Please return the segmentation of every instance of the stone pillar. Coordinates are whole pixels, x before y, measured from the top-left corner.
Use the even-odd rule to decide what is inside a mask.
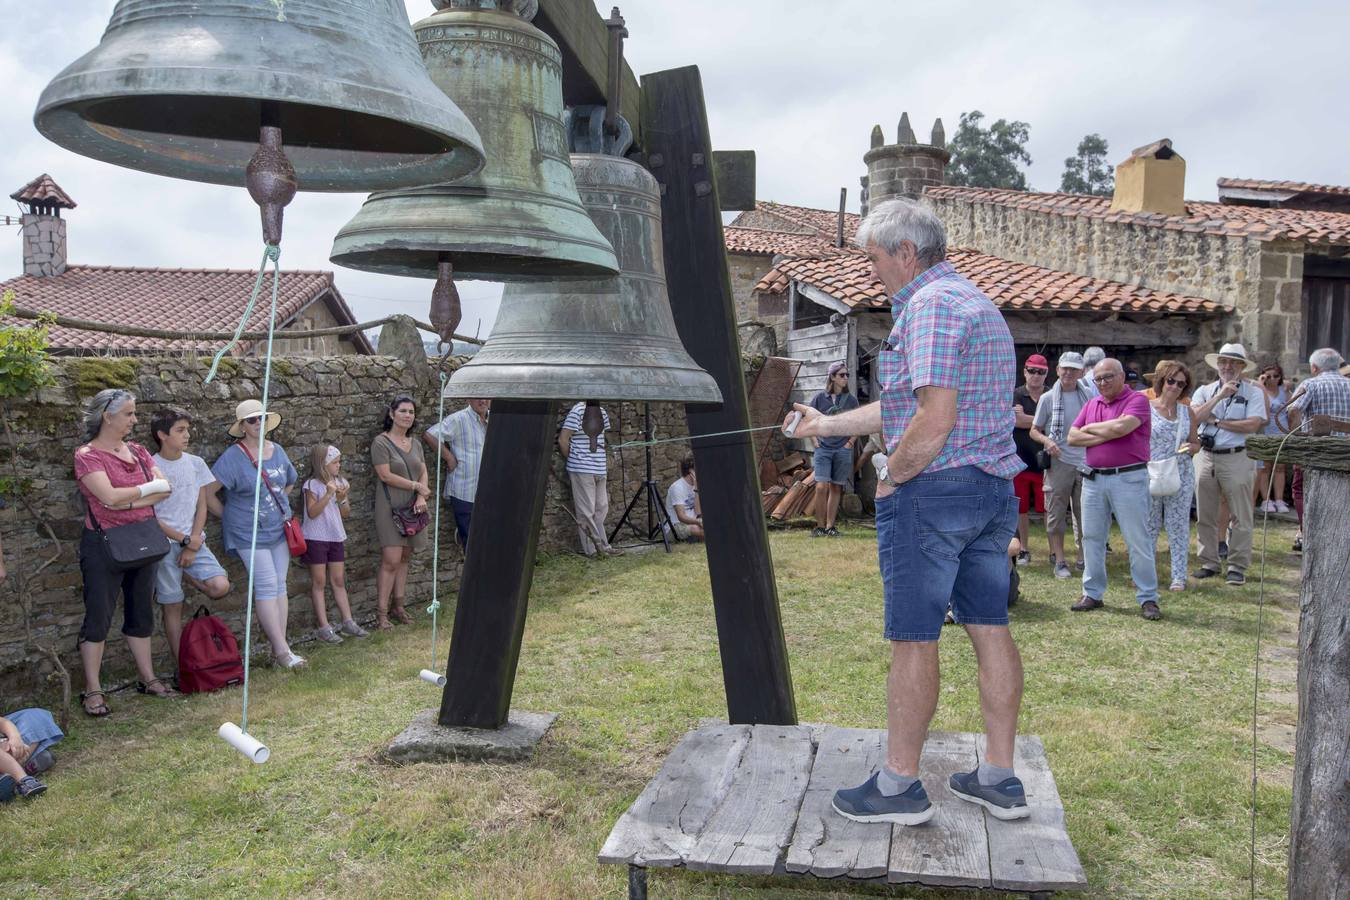
[[[935,123],[929,144],[918,143],[905,112],[897,130],[897,144],[883,145],[879,125],[873,129],[870,148],[863,158],[868,170],[866,205],[871,208],[884,201],[896,197],[919,199],[925,187],[942,185],[945,179],[945,167],[951,155],[945,149],[945,134],[940,118]]]
[[[39,277],[53,277],[61,274],[67,270],[66,221],[57,216],[29,212],[21,217],[24,274]]]

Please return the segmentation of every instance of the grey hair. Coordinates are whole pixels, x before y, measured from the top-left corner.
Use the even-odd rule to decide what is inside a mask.
[[[102,427],[104,413],[116,414],[124,408],[128,401],[134,401],[132,392],[122,389],[112,388],[100,391],[85,404],[82,421],[84,430],[83,441],[87,443],[97,437]]]
[[[1085,367],[1092,367],[1102,361],[1106,356],[1105,351],[1100,346],[1090,346],[1084,350],[1083,356]]]
[[[873,245],[892,255],[899,252],[902,242],[908,241],[914,246],[918,260],[930,266],[945,260],[947,251],[947,239],[945,227],[932,208],[925,204],[901,198],[895,198],[878,204],[868,214],[859,227],[855,239],[856,244],[863,249]]]
[[[1337,369],[1345,363],[1341,354],[1333,348],[1321,348],[1313,352],[1309,358],[1309,364],[1322,372],[1332,371]]]

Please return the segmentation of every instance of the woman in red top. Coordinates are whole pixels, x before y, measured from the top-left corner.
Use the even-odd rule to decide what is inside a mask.
[[[137,690],[158,697],[176,696],[176,692],[154,675],[150,641],[154,626],[153,605],[156,566],[155,562],[126,572],[116,570],[93,522],[105,530],[154,517],[153,505],[169,496],[171,487],[143,447],[126,440],[136,425],[135,397],[128,390],[110,389],[99,392],[86,407],[84,419],[84,444],[74,452],[74,466],[78,487],[88,507],[80,547],[80,561],[86,614],[78,637],[86,687],[80,698],[87,715],[104,716],[110,712],[99,679],[104,646],[119,592],[124,600],[123,631],[141,679]]]

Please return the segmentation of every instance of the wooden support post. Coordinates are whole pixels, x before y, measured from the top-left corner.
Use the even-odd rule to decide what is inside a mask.
[[[667,285],[679,337],[697,363],[715,377],[723,395],[723,404],[686,406],[708,538],[707,552],[730,722],[795,725],[796,714],[751,434],[704,438],[698,435],[745,429],[750,425],[718,199],[711,167],[711,146],[700,76],[696,66],[643,75],[641,113],[647,164],[662,186],[663,239]]]
[[[1300,598],[1297,725],[1287,885],[1288,896],[1297,900],[1342,896],[1350,889],[1350,758],[1350,714],[1350,618],[1346,561],[1350,554],[1350,437],[1315,436],[1249,437],[1248,454],[1254,459],[1273,460],[1278,449],[1280,460],[1304,467],[1303,570]]]
[[[489,418],[478,487],[449,652],[447,678],[438,719],[440,725],[496,729],[506,724],[521,646],[556,425],[555,403],[540,401],[495,400]]]

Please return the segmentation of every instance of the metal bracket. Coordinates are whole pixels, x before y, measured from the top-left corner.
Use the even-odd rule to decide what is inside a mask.
[[[568,136],[570,152],[625,156],[633,143],[633,132],[627,120],[621,116],[614,117],[618,132],[612,136],[605,131],[607,107],[602,105],[581,105],[567,110],[564,117],[564,123]]]

